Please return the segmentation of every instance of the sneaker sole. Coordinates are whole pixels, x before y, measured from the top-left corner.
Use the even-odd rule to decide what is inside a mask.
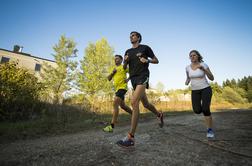
[[[207,137],[207,139],[211,140],[215,139],[215,137]]]
[[[135,145],[128,146],[124,146],[118,143],[115,143],[120,147],[121,147],[125,149],[131,149],[135,147]]]
[[[112,133],[114,131],[108,131],[102,130],[103,132],[108,133]]]

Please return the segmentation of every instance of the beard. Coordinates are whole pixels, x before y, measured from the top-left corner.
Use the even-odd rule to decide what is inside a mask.
[[[131,41],[131,44],[135,44],[139,41]]]

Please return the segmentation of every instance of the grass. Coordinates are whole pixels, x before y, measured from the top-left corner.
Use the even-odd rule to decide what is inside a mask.
[[[30,139],[42,137],[47,136],[52,136],[66,134],[81,132],[88,131],[86,130],[102,129],[105,125],[111,121],[112,115],[109,106],[107,111],[104,109],[99,109],[103,111],[96,111],[96,113],[91,112],[86,109],[80,107],[66,106],[53,106],[49,106],[44,110],[42,110],[40,115],[32,119],[26,121],[6,122],[0,122],[0,143],[8,142],[12,142],[18,140]],[[192,113],[191,108],[191,102],[184,103],[175,102],[173,103],[155,103],[156,107],[164,112],[166,116],[174,115],[175,116],[181,114]],[[247,109],[251,108],[251,104],[246,106],[242,105],[229,105],[225,104],[224,107],[220,104],[212,104],[211,108],[215,110],[222,109],[230,109],[230,107],[236,107],[240,108]],[[120,114],[118,118],[118,125],[129,125],[131,117],[130,115],[120,110]],[[156,118],[152,113],[144,109],[141,105],[141,110],[140,121],[144,121],[149,120]]]
[[[3,143],[12,142],[18,140],[24,140],[38,138],[46,136],[51,136],[67,134],[80,132],[84,132],[88,130],[102,129],[106,125],[111,121],[112,114],[97,114],[93,115],[79,112],[80,113],[72,112],[72,113],[69,112],[65,113],[60,113],[48,116],[49,115],[44,115],[43,117],[36,119],[26,121],[8,122],[0,122],[0,142]],[[130,123],[131,117],[128,113],[124,113],[123,114],[121,110],[118,119],[118,125],[129,125]],[[140,116],[140,121],[144,121],[154,119],[156,118],[151,112],[145,113],[142,112]],[[167,112],[166,115],[170,114],[171,115],[175,115],[175,112]],[[75,116],[78,114],[80,116]]]

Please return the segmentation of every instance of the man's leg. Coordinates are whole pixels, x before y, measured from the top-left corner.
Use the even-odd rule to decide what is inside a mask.
[[[146,86],[144,85],[137,85],[132,97],[131,104],[133,109],[131,121],[131,128],[129,133],[133,136],[134,136],[138,122],[139,116],[139,111],[140,113],[139,107],[139,103],[141,99],[144,94]]]
[[[117,120],[119,112],[119,104],[121,99],[119,97],[115,96],[113,104],[114,111],[113,109],[113,115],[111,123],[111,124],[115,125],[113,124],[117,123]]]
[[[120,99],[120,103],[119,101],[120,104],[119,104],[121,108],[125,111],[130,114],[132,114],[132,109],[128,106],[125,104],[124,100]]]
[[[134,136],[136,129],[138,121],[139,115],[139,103],[145,91],[146,86],[144,85],[137,85],[135,91],[133,93],[132,100],[131,98],[131,103],[133,110],[131,120],[131,127],[130,131],[127,136],[123,139],[118,141],[117,144],[120,146],[125,147],[129,147],[134,146]]]
[[[143,106],[152,112],[160,119],[160,124],[158,125],[162,128],[164,123],[163,120],[163,114],[162,112],[158,112],[154,105],[153,105],[150,103],[149,102],[145,91],[142,98],[141,97],[141,101],[143,105]]]
[[[120,105],[121,108],[130,114],[132,114],[132,109],[131,111],[130,107],[127,106],[124,101],[125,97],[125,95],[127,91],[126,89],[120,89],[116,92],[116,96],[119,97],[117,99],[119,100],[117,100],[119,105]]]
[[[111,122],[112,123],[104,128],[103,129],[104,132],[113,132],[113,130],[114,126],[117,121],[117,119],[119,112],[119,106],[120,98],[116,96],[115,97],[113,103],[113,109],[114,107],[113,112],[113,114]]]
[[[150,104],[152,103],[149,103],[146,93],[144,92],[142,99],[141,97],[141,101],[143,105],[143,106],[152,112],[156,115],[157,115],[158,117],[159,113],[155,107],[154,106],[154,105]]]

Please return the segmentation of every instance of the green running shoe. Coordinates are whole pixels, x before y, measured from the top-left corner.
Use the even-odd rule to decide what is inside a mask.
[[[113,129],[111,125],[109,125],[104,128],[103,129],[104,132],[113,132]]]

